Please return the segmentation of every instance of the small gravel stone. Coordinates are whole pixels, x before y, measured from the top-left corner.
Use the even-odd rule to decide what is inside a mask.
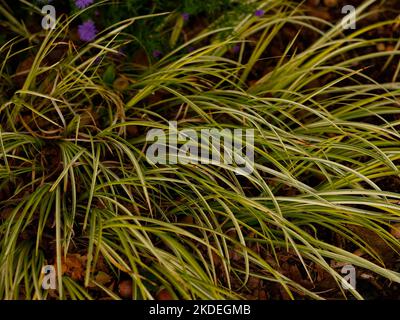
[[[338,2],[337,0],[324,0],[324,5],[328,7],[333,7],[337,6]]]
[[[132,281],[130,280],[124,280],[119,283],[118,288],[119,293],[122,298],[131,298],[132,296]]]

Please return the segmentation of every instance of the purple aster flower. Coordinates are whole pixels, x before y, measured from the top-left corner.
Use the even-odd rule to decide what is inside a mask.
[[[254,14],[256,17],[260,17],[264,15],[265,13],[265,11],[261,9],[257,9],[259,10],[256,10]]]
[[[86,21],[78,27],[78,32],[79,36],[82,41],[86,41],[88,42],[94,40],[96,36],[97,32],[94,22],[91,20],[87,20],[89,21]]]
[[[234,54],[235,53],[239,53],[241,48],[241,45],[237,44],[232,48]]]
[[[75,0],[75,5],[80,9],[82,9],[92,4],[93,2],[93,0]]]
[[[158,58],[161,57],[162,53],[162,52],[158,50],[154,50],[153,52],[153,56],[154,58]]]
[[[195,48],[191,46],[190,45],[187,49],[187,52],[191,53],[192,52],[196,49]]]
[[[188,13],[182,13],[181,15],[184,21],[188,21],[190,16],[190,14]]]

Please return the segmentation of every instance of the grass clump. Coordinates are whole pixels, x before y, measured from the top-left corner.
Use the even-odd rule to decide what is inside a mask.
[[[233,28],[206,28],[153,63],[122,57],[119,48],[138,42],[125,31],[140,21],[156,19],[158,14],[129,18],[101,32],[93,42],[81,46],[69,38],[71,22],[80,14],[64,18],[55,30],[37,32],[28,38],[16,32],[18,21],[8,20],[5,24],[15,36],[0,47],[0,86],[2,93],[0,108],[0,299],[72,299],[121,298],[117,283],[128,280],[132,287],[127,297],[133,299],[153,299],[162,291],[176,299],[313,298],[363,298],[366,294],[357,289],[343,290],[340,266],[352,263],[359,275],[366,274],[387,285],[400,282],[400,275],[394,262],[398,259],[399,241],[391,232],[393,225],[400,222],[400,189],[389,189],[386,181],[399,179],[399,89],[396,71],[383,81],[367,68],[377,59],[392,66],[399,53],[397,49],[381,52],[376,50],[376,43],[393,43],[395,38],[368,38],[373,31],[396,20],[363,24],[373,13],[368,0],[357,9],[360,28],[344,33],[340,25],[307,15],[300,5],[286,1],[257,1],[256,7],[265,11],[262,17],[246,12]],[[229,167],[209,165],[150,165],[146,159],[146,133],[153,128],[167,129],[170,120],[177,120],[180,129],[255,129],[255,171],[249,176],[236,176]],[[41,290],[41,267],[46,264],[56,264],[58,288],[55,292]],[[278,41],[284,47],[279,57],[273,54]],[[281,35],[299,30],[285,44]],[[297,40],[312,34],[309,44],[300,45]],[[2,14],[9,9],[0,4]]]

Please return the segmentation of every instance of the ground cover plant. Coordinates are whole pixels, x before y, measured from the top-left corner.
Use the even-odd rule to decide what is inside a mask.
[[[232,0],[210,1],[24,1],[0,3],[0,299],[367,299],[400,297],[400,149],[399,66],[400,4],[396,1],[236,1]],[[232,168],[223,164],[152,164],[146,159],[147,133],[153,129],[168,130],[169,121],[177,121],[179,129],[254,129],[254,170],[247,176],[236,175]],[[41,8],[48,3],[57,8],[57,22],[54,29],[43,30]],[[57,273],[57,290],[42,290],[43,265],[54,265]],[[343,29],[341,9],[345,4],[356,7],[356,29]],[[343,287],[341,268],[347,264],[356,268],[357,287]]]

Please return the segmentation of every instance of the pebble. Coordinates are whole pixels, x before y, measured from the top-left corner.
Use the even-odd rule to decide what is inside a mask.
[[[157,293],[156,298],[158,300],[173,300],[173,299],[169,292],[165,289],[162,289]]]
[[[376,46],[378,51],[385,51],[386,47],[384,43],[378,43]]]
[[[324,0],[324,5],[328,7],[333,7],[337,6],[338,2],[337,0]]]
[[[124,280],[119,283],[118,288],[119,293],[122,298],[132,298],[132,281],[130,280]]]
[[[316,7],[319,6],[320,2],[320,0],[308,0],[307,3],[308,5]]]

